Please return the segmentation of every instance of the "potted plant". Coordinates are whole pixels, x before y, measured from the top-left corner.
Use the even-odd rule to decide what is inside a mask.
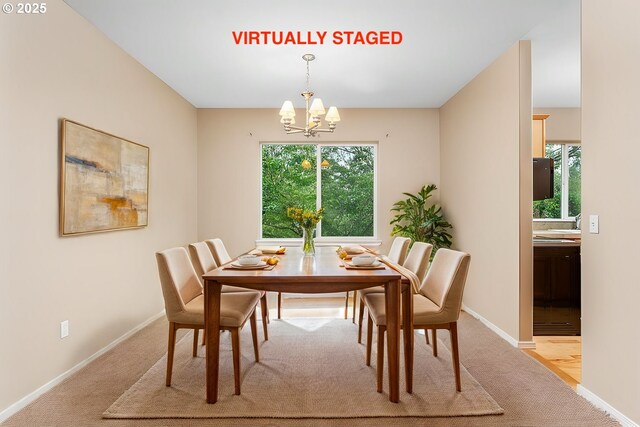
[[[441,248],[449,248],[452,243],[452,236],[448,231],[453,228],[450,223],[446,221],[442,212],[442,208],[436,204],[429,204],[428,200],[432,195],[431,193],[437,189],[436,185],[432,184],[427,186],[423,186],[417,194],[403,193],[409,198],[397,202],[393,205],[392,212],[396,212],[395,216],[390,222],[393,227],[392,232],[392,236],[399,236],[408,237],[415,241],[430,243],[434,246],[431,257],[435,256],[436,251]]]

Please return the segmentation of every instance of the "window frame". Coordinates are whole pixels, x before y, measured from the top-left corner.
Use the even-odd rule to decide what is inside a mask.
[[[256,245],[281,245],[283,246],[299,244],[303,238],[267,238],[263,237],[263,220],[262,216],[263,192],[263,169],[262,160],[263,146],[268,145],[311,145],[316,147],[316,162],[315,166],[316,172],[316,209],[321,206],[322,200],[321,188],[322,183],[321,164],[321,147],[342,146],[358,146],[373,147],[373,236],[322,236],[322,221],[317,225],[315,243],[320,246],[329,246],[342,243],[358,243],[372,245],[380,245],[381,241],[378,237],[378,141],[349,142],[339,141],[328,142],[312,141],[289,141],[285,142],[275,141],[261,141],[259,145],[260,196],[259,211],[259,237],[256,241]]]
[[[554,221],[558,222],[563,221],[571,222],[575,221],[576,216],[569,216],[569,147],[576,146],[581,147],[581,141],[546,141],[546,145],[561,145],[561,180],[560,211],[561,215],[560,218],[534,218],[534,221],[545,222]],[[582,154],[581,148],[580,150],[581,156]]]

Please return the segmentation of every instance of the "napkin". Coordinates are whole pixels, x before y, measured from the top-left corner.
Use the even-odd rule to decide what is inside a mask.
[[[352,245],[354,246],[342,246],[342,248],[346,253],[350,255],[362,254],[366,251],[365,250],[362,246],[356,245]]]
[[[279,253],[286,249],[279,246],[263,246],[255,249],[263,254],[281,254],[283,253]]]

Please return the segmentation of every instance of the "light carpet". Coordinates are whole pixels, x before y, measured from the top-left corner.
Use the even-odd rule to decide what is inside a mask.
[[[379,417],[452,417],[502,414],[503,410],[475,379],[462,367],[462,393],[456,393],[450,353],[444,344],[439,345],[439,355],[436,359],[420,334],[415,339],[414,394],[406,394],[403,377],[399,404],[389,403],[386,369],[385,376],[384,393],[377,393],[375,381],[375,344],[372,356],[372,367],[364,365],[364,346],[356,343],[356,327],[353,323],[339,319],[292,319],[270,322],[270,341],[260,341],[260,363],[255,363],[248,326],[242,333],[242,395],[233,395],[233,370],[231,352],[230,334],[223,333],[221,343],[219,402],[212,405],[205,402],[205,348],[201,347],[197,358],[191,356],[192,333],[187,334],[176,346],[172,387],[165,387],[166,355],[159,360],[103,414],[104,418],[344,418]],[[401,364],[401,373],[404,378],[404,368]]]

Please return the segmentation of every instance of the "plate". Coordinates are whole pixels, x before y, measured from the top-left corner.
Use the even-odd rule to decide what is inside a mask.
[[[384,264],[377,260],[372,263],[373,264],[365,265],[355,265],[352,263],[345,263],[349,268],[358,269],[373,269],[380,268]]]
[[[242,265],[237,261],[235,261],[230,264],[230,266],[236,269],[262,269],[268,267],[268,264],[264,261],[260,261],[258,264],[254,265]]]

